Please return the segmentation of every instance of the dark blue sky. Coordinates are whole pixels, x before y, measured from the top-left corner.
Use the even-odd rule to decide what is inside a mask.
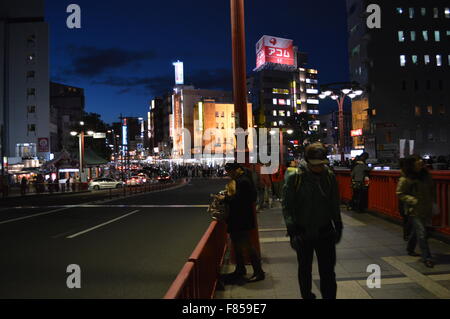
[[[146,116],[148,103],[153,97],[171,88],[174,82],[172,63],[178,59],[185,62],[185,82],[206,89],[232,89],[231,68],[231,33],[229,0],[172,0],[168,1],[150,0],[46,0],[46,19],[50,25],[51,75],[53,81],[85,88],[87,111],[100,113],[106,122],[116,121],[120,113],[131,116]],[[347,46],[345,0],[318,0],[314,1],[298,0],[246,0],[247,70],[255,68],[255,44],[263,34],[292,39],[302,52],[309,52],[309,66],[319,69],[320,83],[344,81],[348,80]],[[66,7],[72,3],[80,4],[82,11],[82,29],[66,28]],[[329,101],[320,105],[324,112],[335,105]]]

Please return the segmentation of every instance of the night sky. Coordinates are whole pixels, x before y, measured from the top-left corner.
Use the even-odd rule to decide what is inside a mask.
[[[149,102],[152,98],[172,88],[174,84],[174,69],[171,63],[179,59],[185,63],[185,83],[204,89],[232,89],[230,5],[229,0],[193,0],[189,1],[129,0],[125,1],[111,0],[46,0],[46,19],[50,26],[50,53],[51,77],[53,81],[84,88],[86,97],[86,111],[100,113],[105,122],[115,122],[120,114],[128,116],[146,116]],[[309,66],[319,70],[321,84],[348,80],[348,68],[345,0],[318,0],[314,1],[298,0],[246,0],[247,70],[251,71],[255,66],[255,44],[263,34],[292,39],[302,52],[309,52]],[[80,4],[82,12],[82,29],[68,29],[66,25],[66,7],[72,3]],[[325,112],[336,105],[334,101],[321,102],[321,113]]]

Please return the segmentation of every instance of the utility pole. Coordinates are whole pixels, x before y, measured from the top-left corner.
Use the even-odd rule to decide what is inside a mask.
[[[246,72],[246,59],[244,5],[244,0],[230,0],[231,6],[232,45],[233,79],[233,93],[235,109],[236,113],[239,113],[239,125],[244,131],[248,131],[248,124],[247,97]],[[248,136],[245,139],[244,149],[239,149],[240,143],[237,143],[236,162],[238,158],[237,154],[244,152],[245,163],[246,167],[249,163]],[[260,247],[258,230],[258,226],[253,230],[251,232],[251,240],[260,255]],[[254,210],[254,215],[255,221],[257,221],[256,208]]]
[[[233,72],[233,94],[235,110],[239,115],[239,125],[245,132],[248,128],[247,96],[246,73],[246,56],[245,33],[244,4],[244,0],[231,0],[231,16],[232,38],[232,50]],[[245,164],[249,163],[249,152],[247,146],[247,136],[246,138],[245,149],[236,149],[237,154],[245,152]]]

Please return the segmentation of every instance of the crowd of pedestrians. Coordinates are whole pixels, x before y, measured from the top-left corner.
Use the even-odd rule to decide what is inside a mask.
[[[326,148],[320,142],[308,146],[305,150],[304,158],[300,161],[291,161],[271,174],[261,174],[262,165],[255,165],[248,169],[238,164],[227,164],[226,171],[231,180],[223,197],[228,211],[226,221],[236,256],[236,268],[234,272],[223,276],[225,283],[253,282],[266,279],[259,256],[250,239],[250,232],[255,229],[257,212],[261,212],[268,207],[272,207],[275,201],[280,201],[290,243],[297,255],[298,265],[298,280],[301,294],[303,299],[316,299],[315,295],[312,291],[312,267],[314,252],[317,257],[320,279],[320,291],[323,299],[336,299],[337,289],[335,270],[336,260],[336,246],[342,238],[343,226],[340,207],[341,203],[337,180],[328,160]],[[404,238],[407,242],[405,249],[408,255],[420,257],[426,267],[435,267],[428,243],[428,229],[432,216],[437,213],[435,188],[425,161],[416,154],[400,160],[401,175],[396,192],[399,200],[400,212],[405,221]],[[366,164],[369,154],[364,152],[350,163],[353,196],[348,208],[361,214],[366,211],[371,168]],[[249,279],[244,279],[246,272],[243,253],[248,252],[253,267],[254,275]],[[417,244],[420,248],[420,255],[415,251]]]

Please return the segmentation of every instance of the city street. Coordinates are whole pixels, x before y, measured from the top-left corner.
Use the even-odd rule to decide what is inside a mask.
[[[61,203],[67,204],[67,200],[60,200],[59,207],[49,207],[48,199],[41,201],[40,207],[31,209],[5,208],[0,211],[0,248],[2,255],[0,266],[0,298],[162,298],[164,294],[193,250],[211,221],[206,211],[210,193],[222,189],[227,180],[198,180],[176,189],[129,197],[85,207],[64,207]],[[65,283],[70,273],[66,273],[67,266],[72,264],[80,265],[81,271],[81,289],[69,289]],[[52,199],[52,204],[57,200],[57,196]],[[35,198],[33,205],[37,205]]]

